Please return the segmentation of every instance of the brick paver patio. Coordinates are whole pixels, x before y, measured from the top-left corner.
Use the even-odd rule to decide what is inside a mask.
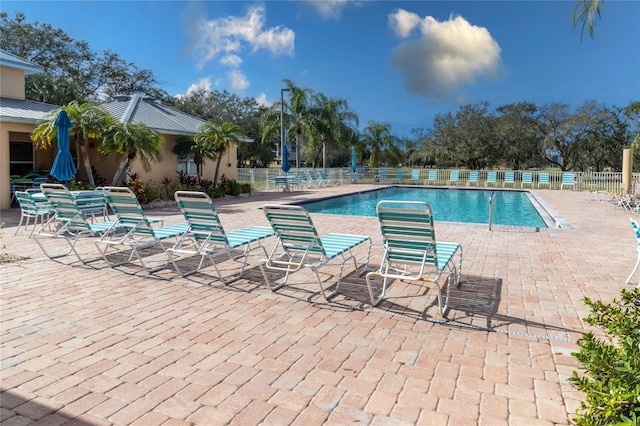
[[[1,265],[1,421],[3,425],[116,424],[150,425],[177,424],[297,424],[548,425],[569,424],[581,396],[566,380],[577,366],[573,356],[587,311],[581,300],[586,296],[607,301],[617,297],[636,258],[636,243],[625,211],[587,200],[582,191],[533,191],[558,215],[572,225],[574,229],[531,229],[494,227],[491,233],[487,226],[436,222],[437,239],[461,242],[465,251],[461,289],[453,290],[449,323],[440,318],[434,288],[421,289],[399,282],[392,284],[386,301],[371,309],[362,277],[349,276],[343,293],[326,303],[318,293],[315,278],[306,271],[290,276],[289,285],[273,294],[265,285],[258,267],[259,255],[251,256],[247,276],[225,287],[209,270],[182,279],[170,268],[151,275],[130,264],[113,270],[100,260],[88,266],[71,266],[72,256],[54,262],[43,256],[36,243],[23,231],[14,236],[19,210],[2,211],[4,252],[29,258]],[[215,201],[224,224],[229,231],[252,224],[268,225],[259,207],[268,203],[368,189],[365,185],[346,185],[293,193],[264,193],[242,198]],[[382,252],[377,219],[314,214],[314,222],[322,233],[337,231],[370,235],[373,239],[372,268],[379,264]],[[149,215],[163,216],[168,224],[182,220],[175,206],[148,210]],[[78,243],[84,252],[98,253],[91,240]],[[322,276],[331,283],[337,268],[327,268]],[[232,273],[234,265],[226,261],[222,266]],[[273,238],[264,244],[272,248]]]

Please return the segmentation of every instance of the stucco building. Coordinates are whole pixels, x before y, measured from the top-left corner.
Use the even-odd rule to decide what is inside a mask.
[[[0,209],[10,209],[11,193],[10,176],[20,176],[32,171],[47,174],[53,163],[57,149],[56,145],[48,149],[36,149],[30,138],[31,133],[39,121],[56,113],[60,106],[25,100],[25,76],[43,72],[43,68],[38,65],[4,51],[0,50]],[[176,140],[180,136],[191,137],[198,133],[203,120],[165,106],[153,99],[138,95],[123,95],[101,105],[107,112],[123,122],[141,123],[161,134],[164,140],[161,151],[163,160],[156,164],[147,172],[136,159],[131,163],[130,171],[140,174],[145,182],[159,182],[166,177],[176,180],[177,170],[182,170],[191,175],[196,175],[196,168],[192,160],[180,160],[171,152]],[[105,177],[109,184],[116,170],[119,160],[116,155],[100,156],[95,144],[88,144],[90,162],[99,174]],[[227,178],[235,178],[237,165],[237,146],[232,145],[221,164],[220,175],[224,174]],[[213,179],[216,162],[208,161],[203,165],[203,178]],[[84,179],[84,167],[77,164],[79,178]],[[72,142],[71,151],[77,162],[77,154]]]

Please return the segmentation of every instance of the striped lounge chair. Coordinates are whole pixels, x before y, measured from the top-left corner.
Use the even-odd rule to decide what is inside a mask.
[[[266,257],[267,253],[260,241],[275,234],[272,228],[264,226],[252,226],[228,232],[224,228],[212,201],[205,192],[177,191],[174,196],[188,226],[186,231],[179,237],[174,245],[167,250],[169,260],[173,265],[177,272],[184,276],[192,274],[201,270],[205,261],[208,260],[214,267],[221,282],[227,284],[241,277],[247,264],[249,254],[256,249],[261,249]],[[220,256],[227,257],[231,260],[242,259],[242,264],[238,275],[224,277],[216,261]],[[181,271],[176,260],[180,256],[199,256],[200,260],[196,268],[189,271]],[[240,254],[233,255],[239,248],[244,248]]]
[[[364,274],[368,267],[372,242],[369,236],[335,233],[320,235],[317,231],[308,212],[303,207],[292,205],[265,205],[263,209],[266,217],[277,236],[277,242],[267,259],[260,261],[260,267],[265,281],[273,292],[285,285],[290,274],[306,267],[314,271],[322,295],[327,300],[339,293],[346,262],[353,261],[354,266],[359,275]],[[325,287],[317,271],[336,258],[340,260],[340,270],[335,289],[329,293]],[[368,248],[363,267],[359,268],[353,249],[366,244]],[[272,283],[267,274],[267,270],[285,272],[282,283]]]
[[[366,280],[372,305],[376,306],[384,299],[388,282],[398,279],[406,281],[433,282],[438,287],[438,304],[443,317],[447,316],[449,308],[450,285],[460,286],[460,278],[463,254],[461,245],[457,243],[436,241],[432,211],[428,203],[417,201],[397,201],[383,200],[378,203],[377,211],[384,247],[384,253],[380,268],[376,271],[367,273]],[[382,277],[382,289],[380,294],[376,296],[372,279]],[[439,283],[445,275],[445,284]],[[455,260],[456,254],[458,259],[457,266]],[[443,290],[445,294],[444,301],[442,296]]]

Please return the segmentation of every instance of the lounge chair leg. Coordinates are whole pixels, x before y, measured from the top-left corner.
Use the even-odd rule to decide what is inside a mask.
[[[638,258],[634,267],[632,271],[628,277],[625,282],[625,284],[628,284],[631,280],[637,269],[640,264],[640,252],[638,255]],[[640,283],[638,286],[640,287]]]

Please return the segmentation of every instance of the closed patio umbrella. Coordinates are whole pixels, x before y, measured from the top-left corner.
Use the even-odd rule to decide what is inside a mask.
[[[58,152],[56,156],[50,172],[50,175],[59,181],[70,181],[77,172],[77,170],[70,151],[69,128],[73,126],[65,110],[61,110],[55,122],[57,129],[57,138]]]
[[[357,158],[356,153],[354,149],[352,149],[351,156],[351,168],[352,172],[355,172],[357,167]]]
[[[283,147],[282,154],[282,170],[286,173],[290,170],[289,157],[289,151],[287,146],[286,143]]]

